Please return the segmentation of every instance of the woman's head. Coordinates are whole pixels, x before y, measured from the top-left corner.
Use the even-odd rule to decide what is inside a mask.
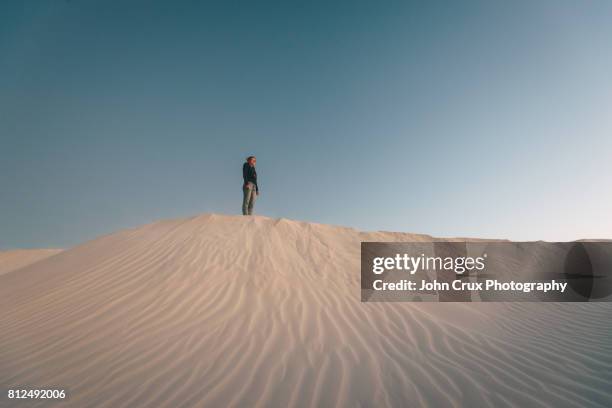
[[[246,160],[250,165],[254,165],[256,162],[256,157],[254,156],[248,156]]]

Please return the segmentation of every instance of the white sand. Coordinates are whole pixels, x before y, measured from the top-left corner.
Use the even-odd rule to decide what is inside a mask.
[[[261,217],[205,215],[193,218],[158,222],[96,239],[0,277],[0,383],[4,396],[6,387],[67,387],[70,397],[67,406],[139,407],[314,406],[518,406],[612,406],[612,307],[608,304],[458,304],[360,303],[360,241],[424,239],[428,237],[394,233],[363,233],[352,229]]]
[[[20,249],[18,250],[14,250],[0,251],[0,275],[19,269],[61,252],[63,249]]]

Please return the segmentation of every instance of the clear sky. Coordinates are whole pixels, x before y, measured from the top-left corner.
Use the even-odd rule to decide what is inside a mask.
[[[165,218],[184,217],[204,212],[241,213],[241,167],[246,155],[257,155],[261,194],[255,208],[258,214],[356,227],[455,236],[558,240],[612,237],[612,1],[516,1],[378,2],[144,1],[44,0],[0,2],[0,249],[27,247],[66,247],[117,230]]]

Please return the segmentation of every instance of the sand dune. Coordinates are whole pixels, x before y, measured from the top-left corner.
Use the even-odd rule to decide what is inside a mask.
[[[61,252],[62,249],[23,249],[17,250],[0,251],[0,275],[19,269]]]
[[[204,215],[187,219],[163,221],[105,236],[0,276],[0,385],[4,389],[14,387],[65,387],[71,398],[61,406],[95,407],[358,406],[581,406],[610,406],[612,402],[612,307],[608,304],[458,304],[360,303],[360,241],[428,240],[427,236],[379,232],[366,233],[347,228],[260,217]]]

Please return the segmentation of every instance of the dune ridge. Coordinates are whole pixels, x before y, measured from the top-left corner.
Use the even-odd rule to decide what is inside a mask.
[[[0,275],[19,269],[59,253],[63,251],[63,249],[19,249],[13,250],[0,251]]]
[[[185,219],[166,220],[104,236],[0,276],[0,384],[3,389],[14,387],[65,387],[70,397],[61,406],[88,407],[348,406],[560,406],[605,407],[612,403],[612,328],[610,304],[462,304],[360,303],[359,278],[360,241],[430,240],[424,235],[383,232],[361,232],[354,229],[280,219],[207,214]]]

